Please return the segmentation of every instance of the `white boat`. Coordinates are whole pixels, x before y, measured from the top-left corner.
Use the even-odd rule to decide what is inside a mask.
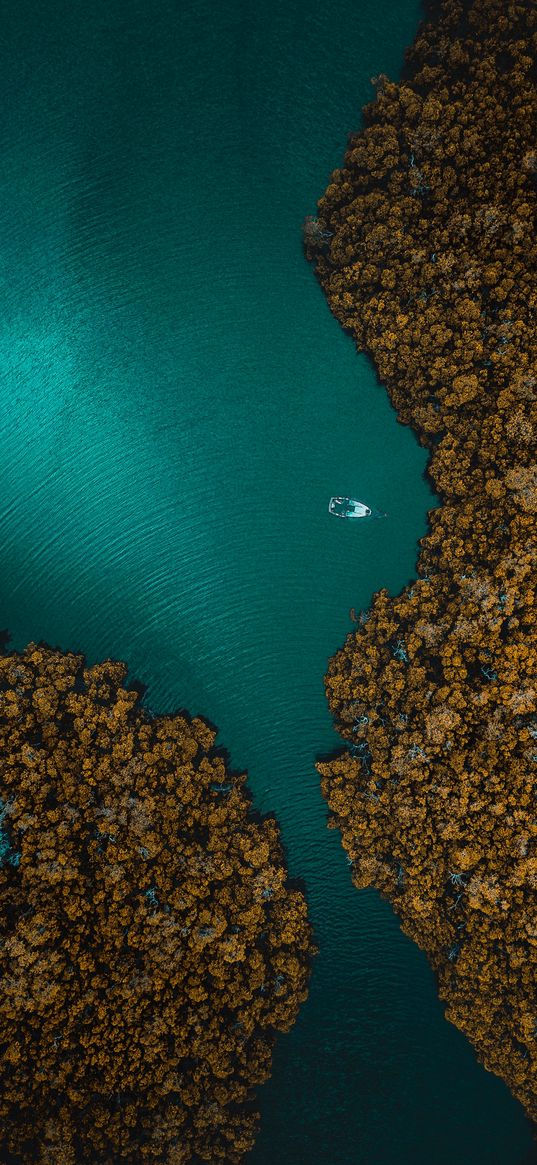
[[[328,508],[330,514],[340,518],[357,519],[371,516],[372,512],[371,508],[364,503],[354,498],[337,496],[339,497],[331,497]]]

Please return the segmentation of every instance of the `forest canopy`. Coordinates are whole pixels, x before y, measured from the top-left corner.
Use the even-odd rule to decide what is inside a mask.
[[[325,685],[336,727],[349,746],[339,756],[318,765],[333,824],[340,829],[357,887],[375,885],[391,900],[405,931],[425,950],[436,972],[447,1017],[466,1033],[486,1067],[504,1078],[533,1119],[537,1119],[537,1013],[535,996],[537,852],[534,769],[537,758],[537,700],[534,599],[537,480],[535,465],[535,244],[537,8],[527,0],[448,0],[430,7],[435,19],[420,28],[400,83],[375,77],[376,98],[364,111],[364,129],[351,136],[343,167],[335,172],[305,233],[305,245],[335,316],[373,360],[402,422],[411,425],[431,454],[428,473],[443,505],[431,512],[429,531],[421,541],[415,581],[394,598],[381,590],[329,666]]]
[[[269,1077],[274,1032],[289,1030],[307,993],[308,964],[313,948],[303,893],[288,883],[278,828],[273,819],[253,816],[243,774],[231,772],[210,724],[183,714],[150,717],[141,707],[139,690],[126,684],[127,667],[113,660],[87,667],[83,657],[31,643],[24,652],[0,655],[0,885],[2,897],[0,959],[1,1119],[1,1161],[55,1165],[161,1162],[170,1165],[204,1161],[240,1162],[253,1143],[257,1120],[253,1087]]]

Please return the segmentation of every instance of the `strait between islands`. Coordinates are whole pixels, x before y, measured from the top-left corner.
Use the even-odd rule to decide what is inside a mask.
[[[431,451],[430,475],[442,501],[421,544],[417,579],[394,599],[382,590],[329,665],[325,688],[346,749],[318,766],[333,825],[340,828],[357,886],[374,885],[391,900],[405,931],[428,953],[449,1018],[467,1034],[484,1064],[504,1078],[535,1121],[537,1026],[534,989],[537,869],[534,768],[537,746],[532,574],[537,478],[532,459],[536,378],[530,364],[535,298],[532,270],[537,155],[529,136],[534,116],[535,7],[527,0],[443,0],[417,35],[400,85],[379,76],[376,99],[365,111],[365,129],[351,138],[343,169],[335,172],[304,241],[333,311],[373,360],[399,414]],[[242,775],[230,772],[211,727],[202,718],[147,716],[121,662],[87,666],[83,657],[34,644],[0,658],[0,825],[2,1082],[0,1150],[6,1163],[47,1165],[219,1161],[238,1165],[253,1142],[256,1123],[253,1087],[269,1075],[273,1032],[289,1028],[306,993],[312,938],[302,891],[288,883],[276,823],[253,816]]]

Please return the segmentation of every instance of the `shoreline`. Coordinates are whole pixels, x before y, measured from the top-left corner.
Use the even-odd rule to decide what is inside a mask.
[[[319,238],[304,240],[333,313],[371,358],[399,416],[430,451],[428,473],[442,504],[429,512],[429,531],[420,541],[417,578],[392,600],[384,590],[374,595],[367,621],[331,660],[324,684],[337,730],[354,750],[317,765],[334,824],[340,828],[356,886],[375,885],[391,902],[406,932],[425,950],[436,973],[447,1017],[469,1037],[482,1063],[505,1080],[532,1120],[537,1120],[537,1034],[531,1026],[531,960],[536,958],[529,913],[537,866],[531,811],[531,739],[537,724],[529,645],[532,622],[529,543],[537,492],[531,462],[533,382],[530,370],[531,223],[537,162],[531,142],[530,28],[536,14],[523,2],[506,12],[495,0],[478,0],[461,8],[445,0],[434,24],[421,25],[400,83],[377,77],[377,99],[364,110],[365,129],[350,137],[344,167],[334,173],[319,206]]]

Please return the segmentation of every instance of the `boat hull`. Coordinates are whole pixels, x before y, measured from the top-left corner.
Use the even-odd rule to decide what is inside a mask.
[[[365,503],[353,498],[339,496],[330,498],[328,509],[330,514],[340,518],[353,520],[370,517],[372,513],[371,509]]]

